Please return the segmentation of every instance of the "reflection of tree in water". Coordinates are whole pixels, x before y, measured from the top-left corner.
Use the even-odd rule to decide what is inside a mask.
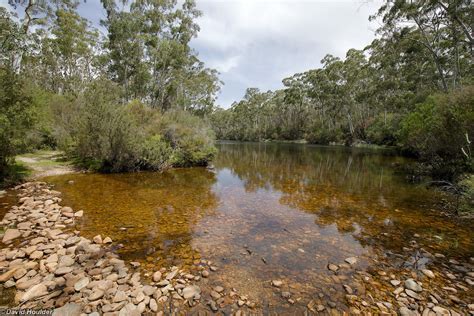
[[[91,174],[87,175],[70,175],[51,178],[52,182],[57,184],[57,189],[64,193],[65,204],[77,209],[82,209],[86,211],[81,230],[90,237],[100,233],[110,236],[114,241],[124,244],[124,248],[119,251],[125,258],[135,260],[146,260],[149,264],[166,263],[191,263],[193,258],[199,256],[191,246],[192,235],[196,225],[202,217],[212,215],[217,205],[217,200],[211,188],[216,181],[215,174],[204,168],[170,170],[163,173],[153,173],[147,172],[137,173],[102,175]],[[74,180],[74,184],[68,184],[69,180]]]
[[[443,235],[443,241],[436,241],[433,247],[438,251],[451,251],[463,253],[470,248],[468,228],[449,220],[443,219],[429,211],[440,197],[435,192],[406,183],[401,176],[394,174],[391,164],[404,162],[402,158],[383,155],[379,151],[353,150],[341,148],[314,147],[289,144],[222,144],[216,164],[216,168],[228,168],[244,182],[246,190],[271,189],[281,192],[280,203],[316,215],[315,222],[321,227],[335,225],[340,233],[351,233],[364,245],[378,245],[394,251],[400,251],[402,247],[408,245],[414,234],[421,233],[430,238],[434,235]],[[459,249],[449,249],[454,242],[458,245]]]

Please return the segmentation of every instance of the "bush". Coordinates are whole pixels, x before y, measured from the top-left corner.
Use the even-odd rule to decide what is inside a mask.
[[[333,129],[331,130],[326,127],[322,126],[314,126],[310,132],[305,133],[305,140],[312,144],[327,145],[331,143],[339,143],[342,138],[342,130]]]
[[[171,111],[166,113],[163,118],[163,134],[165,138],[170,144],[173,149],[173,153],[171,157],[171,165],[184,167],[196,165],[205,165],[213,158],[216,153],[216,149],[214,145],[215,136],[208,123],[197,117],[185,111]]]
[[[34,123],[31,104],[31,98],[24,92],[24,82],[18,78],[18,76],[8,68],[0,67],[0,182],[3,182],[6,177],[11,175],[11,167],[14,162],[14,156],[18,153],[22,151],[27,147],[26,136],[29,129]]]
[[[431,175],[438,179],[453,180],[463,172],[473,172],[473,157],[467,154],[473,152],[473,144],[468,140],[473,138],[474,124],[474,85],[446,94],[439,94],[428,97],[424,103],[418,105],[401,123],[399,134],[400,143],[403,148],[417,155],[423,163],[429,168]]]
[[[381,145],[390,145],[388,146],[396,145],[397,133],[399,128],[400,120],[400,115],[393,113],[388,113],[384,115],[384,113],[381,113],[371,122],[366,130],[366,135],[367,141],[374,144]]]
[[[203,120],[184,111],[175,111],[163,114],[158,110],[149,108],[138,101],[133,101],[126,105],[120,105],[120,92],[115,84],[109,81],[98,80],[88,87],[83,96],[71,102],[62,109],[57,111],[58,120],[62,122],[56,130],[59,140],[58,142],[67,153],[76,158],[78,162],[87,168],[104,172],[115,172],[140,170],[161,170],[170,166],[184,166],[205,165],[214,156],[215,152],[213,133]]]

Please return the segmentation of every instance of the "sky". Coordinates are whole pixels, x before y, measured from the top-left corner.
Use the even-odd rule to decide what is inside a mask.
[[[198,37],[192,40],[191,45],[208,67],[218,69],[223,84],[216,104],[226,108],[243,97],[247,88],[258,88],[263,91],[274,90],[282,87],[282,79],[296,73],[319,67],[321,59],[328,53],[343,59],[347,50],[351,48],[361,49],[370,43],[375,36],[377,22],[369,22],[368,18],[381,6],[381,0],[196,0],[197,6],[203,14],[197,21],[200,27]],[[97,26],[100,20],[106,17],[99,0],[88,0],[79,6],[79,13]],[[0,5],[7,6],[7,0],[0,0]]]

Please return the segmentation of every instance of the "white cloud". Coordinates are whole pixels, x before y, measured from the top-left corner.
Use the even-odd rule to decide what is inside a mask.
[[[363,48],[373,39],[375,26],[368,21],[369,15],[373,14],[381,4],[380,0],[368,2],[361,0],[329,1],[303,0],[197,0],[197,5],[204,15],[197,21],[201,28],[198,38],[193,40],[192,45],[199,53],[201,58],[210,66],[220,70],[222,79],[226,84],[223,88],[218,102],[227,108],[232,101],[241,99],[247,87],[257,87],[263,90],[280,88],[282,79],[295,73],[318,67],[322,58],[329,53],[343,58],[349,48]]]

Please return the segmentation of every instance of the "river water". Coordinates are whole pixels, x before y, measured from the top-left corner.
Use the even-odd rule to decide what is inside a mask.
[[[423,256],[422,248],[432,254],[439,253],[448,257],[466,261],[474,254],[472,222],[450,219],[439,215],[444,195],[421,184],[410,183],[398,167],[412,162],[389,151],[313,146],[300,144],[234,143],[218,143],[219,152],[212,166],[205,168],[174,169],[161,173],[144,172],[121,174],[71,174],[46,178],[62,193],[63,204],[85,212],[77,228],[85,237],[92,237],[99,233],[125,246],[117,251],[124,259],[141,262],[143,271],[154,271],[163,266],[177,265],[191,271],[200,259],[210,260],[219,268],[208,281],[210,285],[223,285],[253,299],[261,310],[284,312],[304,310],[308,302],[313,299],[329,308],[348,309],[343,285],[350,285],[356,294],[382,296],[391,288],[382,281],[374,288],[363,284],[359,277],[367,273],[382,278],[380,271],[416,270],[433,264],[432,259]],[[280,289],[271,286],[271,280],[283,280],[284,290],[291,293],[291,300],[281,297]],[[357,261],[352,267],[343,262],[347,257],[356,257]],[[336,275],[327,268],[330,263],[341,266]]]

